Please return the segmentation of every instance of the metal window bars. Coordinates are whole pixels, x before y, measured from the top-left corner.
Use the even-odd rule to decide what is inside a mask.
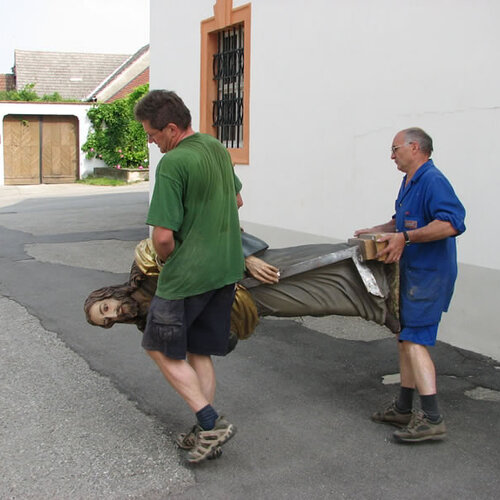
[[[217,85],[217,98],[213,103],[213,125],[217,131],[217,138],[228,148],[243,148],[243,112],[244,54],[243,42],[244,38],[244,26],[240,24],[219,32],[217,43],[218,51],[213,57],[213,77]]]

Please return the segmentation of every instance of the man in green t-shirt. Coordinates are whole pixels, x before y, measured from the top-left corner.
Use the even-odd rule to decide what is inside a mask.
[[[197,423],[190,431],[177,437],[177,443],[181,448],[189,450],[187,460],[193,464],[219,455],[221,446],[237,432],[235,426],[219,415],[212,406],[215,393],[216,380],[211,355],[225,355],[228,350],[231,310],[236,282],[243,276],[244,265],[236,196],[242,185],[234,174],[230,155],[220,142],[211,136],[194,132],[191,125],[191,115],[184,103],[173,91],[156,90],[150,92],[136,104],[135,118],[141,122],[150,142],[156,144],[164,154],[157,167],[154,189],[146,222],[153,227],[152,236],[153,245],[158,257],[164,264],[158,280],[156,294],[151,303],[142,344],[168,381],[197,415]]]

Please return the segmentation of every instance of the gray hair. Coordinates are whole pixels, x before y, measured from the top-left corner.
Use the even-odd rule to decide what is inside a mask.
[[[409,143],[413,142],[419,144],[420,149],[422,152],[431,156],[433,149],[433,143],[432,139],[425,131],[417,127],[414,127],[403,130],[405,134],[405,142]]]

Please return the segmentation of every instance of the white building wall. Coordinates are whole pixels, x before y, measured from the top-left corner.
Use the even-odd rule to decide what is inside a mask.
[[[390,146],[396,131],[415,125],[423,128],[434,138],[436,165],[447,175],[467,210],[467,232],[458,239],[460,270],[452,308],[444,318],[439,338],[500,359],[500,345],[494,303],[500,289],[500,252],[496,251],[500,237],[495,229],[498,215],[495,205],[500,177],[493,154],[500,132],[499,66],[498,62],[500,2],[493,0],[377,0],[318,0],[306,3],[300,0],[253,0],[251,23],[250,164],[235,166],[244,186],[242,220],[312,235],[294,233],[298,242],[320,237],[346,240],[355,229],[387,221],[391,217],[401,177],[390,157]],[[192,112],[195,129],[199,122],[200,48],[200,21],[213,15],[214,0],[193,0],[186,2],[151,0],[151,88],[166,88],[178,91]],[[234,0],[233,7],[248,3]],[[158,152],[153,153],[152,164],[158,159]]]
[[[102,166],[102,163],[97,160],[87,160],[84,153],[81,150],[81,146],[86,142],[89,129],[91,125],[87,117],[87,113],[91,106],[90,104],[60,103],[22,102],[8,101],[2,101],[0,107],[0,186],[4,186],[4,150],[3,146],[4,140],[4,118],[8,115],[32,115],[36,116],[47,115],[74,116],[78,119],[79,128],[78,140],[79,164],[79,177],[81,178],[93,172],[94,166]]]

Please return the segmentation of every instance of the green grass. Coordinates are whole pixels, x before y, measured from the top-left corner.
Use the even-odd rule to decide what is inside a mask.
[[[95,177],[90,175],[85,178],[75,182],[82,184],[102,186],[122,186],[129,184],[123,180],[114,179],[106,177]]]

